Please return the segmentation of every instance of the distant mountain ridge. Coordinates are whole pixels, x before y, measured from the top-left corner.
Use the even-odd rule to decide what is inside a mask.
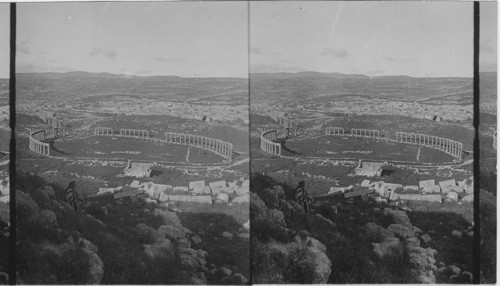
[[[237,77],[184,77],[172,75],[162,75],[142,76],[126,74],[115,74],[106,72],[102,72],[98,73],[97,72],[75,71],[71,71],[69,72],[52,72],[30,73],[16,73],[16,75],[23,77],[34,77],[52,79],[75,78],[89,78],[112,79],[214,79],[218,78],[225,79],[240,79]]]
[[[267,73],[250,73],[250,77],[265,77],[271,79],[281,79],[304,78],[320,78],[343,79],[384,79],[397,80],[420,79],[444,79],[459,78],[461,79],[469,77],[414,77],[403,75],[372,76],[369,76],[361,74],[346,74],[334,72],[335,73],[326,73],[310,71],[302,72],[293,73],[289,72]]]

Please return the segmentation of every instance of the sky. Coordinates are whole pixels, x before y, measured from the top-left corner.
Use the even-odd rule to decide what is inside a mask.
[[[497,28],[498,22],[498,6],[497,2],[480,2],[480,55],[479,66],[480,71],[497,71],[498,40]]]
[[[473,77],[473,2],[460,3],[444,2],[371,2],[324,2],[250,2],[250,68],[251,72],[297,72],[302,71],[335,72],[350,74],[363,74],[372,76],[393,75],[406,75],[418,77]]]
[[[144,76],[157,75],[175,75],[185,77],[248,77],[248,11],[246,2],[158,2],[126,3],[95,2],[91,3],[18,3],[17,8],[17,47],[16,72],[60,72],[75,71],[104,72]]]
[[[10,12],[9,3],[0,3],[0,78],[9,78],[10,56],[10,23],[9,25],[10,19]]]

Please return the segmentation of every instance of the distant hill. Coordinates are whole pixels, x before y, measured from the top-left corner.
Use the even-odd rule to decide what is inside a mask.
[[[432,77],[434,78],[426,77],[414,77],[403,75],[374,76],[373,77],[361,74],[354,74],[332,73],[326,73],[310,71],[305,72],[289,73],[290,72],[267,73],[250,73],[250,76],[256,78],[281,79],[306,78],[319,78],[342,79],[362,79],[385,80],[391,80],[395,81],[415,79],[427,80],[450,79],[466,79],[466,77]]]
[[[444,101],[459,102],[464,105],[472,104],[472,78],[456,77],[426,78],[420,78],[401,75],[372,77],[359,74],[325,73],[312,72],[300,72],[296,73],[250,73],[250,91],[252,100],[276,100],[285,102],[290,101],[305,104],[329,102],[333,99],[345,101],[357,100],[361,98],[380,99],[392,101],[410,101],[421,100],[432,104],[431,100],[439,98],[440,102]]]
[[[331,73],[325,73],[309,71],[308,72],[288,73],[284,72],[276,73],[251,73],[250,76],[253,77],[262,77],[278,79],[297,78],[321,78],[344,79],[369,79],[370,77],[365,75],[357,74],[353,74]]]
[[[87,99],[92,101],[91,97],[116,96],[127,96],[139,98],[155,98],[159,100],[170,100],[174,101],[199,100],[209,98],[229,103],[248,102],[248,80],[243,78],[186,78],[175,76],[139,76],[119,74],[74,71],[76,72],[57,73],[53,72],[43,73],[17,73],[16,86],[18,99],[25,100],[37,99],[55,101],[70,101]]]

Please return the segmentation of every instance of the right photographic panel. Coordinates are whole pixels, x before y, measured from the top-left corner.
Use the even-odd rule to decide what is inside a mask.
[[[474,116],[473,73],[473,3],[383,2],[250,2],[250,124],[251,160],[251,270],[253,283],[364,283],[471,283],[473,279],[473,193],[474,187],[473,164]],[[492,142],[496,127],[496,74],[487,73],[481,90],[491,95],[481,102],[486,120],[481,135],[486,137],[483,158],[497,156]],[[495,205],[490,208],[489,231],[485,228],[481,240],[491,243],[482,260],[483,282],[495,282]],[[491,184],[495,184],[496,170],[493,160],[483,167],[489,169],[483,176],[491,176]],[[496,54],[495,39],[483,41],[482,51]],[[494,186],[491,193],[485,189],[483,195],[493,196],[488,203],[496,202]]]

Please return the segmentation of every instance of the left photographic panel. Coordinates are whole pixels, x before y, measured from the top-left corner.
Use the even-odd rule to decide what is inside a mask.
[[[9,44],[10,34],[10,4],[6,3],[0,3],[0,284],[6,284],[9,278],[8,274],[9,270],[9,251],[10,217],[10,200],[9,191],[10,187],[9,172],[9,162],[11,130],[9,123],[9,84],[10,50]]]
[[[248,25],[247,2],[147,2],[77,3],[18,3],[17,8],[16,104],[16,171],[17,249],[16,266],[19,283],[42,284],[247,284],[250,270],[249,252]]]

